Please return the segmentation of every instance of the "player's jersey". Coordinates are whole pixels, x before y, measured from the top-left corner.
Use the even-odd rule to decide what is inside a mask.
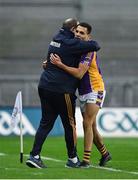
[[[83,77],[80,82],[79,90],[79,94],[82,95],[87,94],[93,91],[104,91],[105,89],[103,80],[101,72],[99,65],[99,64],[96,52],[92,52],[82,57],[81,62],[82,63],[88,63],[89,67],[88,71],[87,71]]]

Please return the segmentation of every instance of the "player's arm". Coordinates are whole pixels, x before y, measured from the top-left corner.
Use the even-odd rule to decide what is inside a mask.
[[[57,66],[65,71],[70,74],[79,79],[83,79],[82,78],[87,71],[89,67],[87,63],[81,63],[80,61],[79,66],[78,68],[68,66],[62,63],[61,58],[56,54],[51,54],[50,57],[51,63]]]

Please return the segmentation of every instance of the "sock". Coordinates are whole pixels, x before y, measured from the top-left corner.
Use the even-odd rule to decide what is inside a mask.
[[[35,155],[34,157],[35,159],[39,159],[40,158],[39,155]]]
[[[91,151],[86,151],[85,149],[83,157],[83,161],[87,162],[88,164],[90,161],[90,159]]]
[[[76,157],[72,158],[69,158],[69,161],[70,159],[73,163],[77,163],[78,162],[78,158]]]
[[[100,147],[99,150],[102,156],[106,156],[104,155],[108,154],[108,152],[104,144],[102,144],[104,145]]]

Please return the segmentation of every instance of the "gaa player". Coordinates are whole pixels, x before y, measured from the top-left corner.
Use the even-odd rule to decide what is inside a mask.
[[[79,94],[80,106],[83,118],[84,140],[84,153],[83,160],[80,165],[80,167],[86,168],[90,167],[90,158],[92,146],[92,142],[95,142],[94,143],[101,154],[101,158],[99,164],[100,166],[104,166],[111,158],[111,156],[107,150],[103,142],[103,140],[97,129],[96,124],[96,117],[100,108],[102,107],[104,101],[105,95],[105,89],[103,80],[96,52],[89,52],[81,57],[81,61],[78,68],[70,67],[62,63],[60,57],[57,55],[52,54],[51,57],[51,62],[64,70],[75,77],[79,79],[81,79],[79,89]],[[86,23],[81,23],[77,25],[77,26],[75,34],[76,37],[86,41],[88,40],[90,36],[91,30],[92,29],[90,25]]]

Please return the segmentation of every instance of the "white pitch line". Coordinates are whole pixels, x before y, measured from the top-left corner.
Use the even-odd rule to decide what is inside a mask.
[[[104,170],[115,172],[121,172],[129,174],[138,175],[138,172],[124,170],[112,168],[107,167],[93,166],[93,165],[90,167],[94,168]],[[42,159],[56,162],[61,162],[65,163],[65,161],[53,158],[41,156]],[[5,156],[8,154],[3,153],[0,153],[0,156]],[[29,158],[29,155],[28,154],[24,154],[24,156],[28,156]]]
[[[125,170],[118,169],[105,167],[96,166],[92,166],[93,168],[105,170],[110,171],[117,172],[121,172],[131,174],[138,175],[138,172],[129,171]]]
[[[47,157],[41,156],[42,159],[56,162],[61,162],[65,163],[65,161],[56,159],[54,158]],[[30,155],[26,154],[23,156],[27,156],[30,157],[28,156]]]
[[[65,164],[65,161],[52,158],[48,157],[42,157],[44,156],[40,157],[45,160],[48,160],[58,162],[64,162]]]
[[[42,159],[56,162],[64,162],[65,164],[65,161],[52,158],[48,157],[41,156]],[[0,156],[6,156],[8,154],[3,153],[0,153]],[[23,155],[27,157],[28,156],[29,158],[29,155],[27,154],[25,154]]]

